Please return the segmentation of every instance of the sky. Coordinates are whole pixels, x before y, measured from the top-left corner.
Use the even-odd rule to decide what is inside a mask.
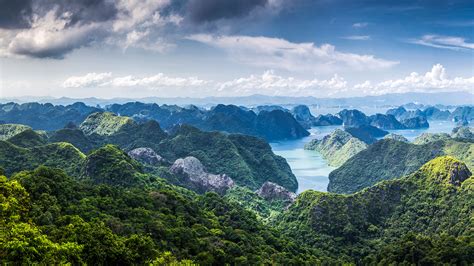
[[[452,0],[448,1],[428,0],[409,1],[363,0],[87,0],[0,0],[0,98],[27,96],[40,96],[81,98],[88,97],[109,98],[239,96],[258,94],[288,96],[345,97],[409,92],[474,91],[474,0]]]

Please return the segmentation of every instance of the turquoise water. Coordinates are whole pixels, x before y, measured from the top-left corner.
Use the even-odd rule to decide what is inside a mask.
[[[270,143],[275,154],[279,155],[285,158],[289,164],[298,181],[299,186],[297,193],[300,193],[306,190],[311,189],[319,191],[326,191],[329,180],[328,179],[329,173],[336,168],[327,165],[327,161],[316,151],[304,150],[304,145],[315,138],[320,139],[334,130],[341,127],[335,126],[328,126],[326,127],[315,127],[309,130],[311,134],[310,136],[297,140],[279,141],[281,142]]]
[[[329,182],[328,177],[329,173],[336,168],[327,165],[327,161],[317,152],[303,149],[304,145],[315,138],[320,139],[334,130],[342,127],[336,126],[329,126],[325,127],[314,127],[309,130],[311,135],[301,139],[276,142],[270,144],[275,154],[277,154],[285,158],[289,164],[298,181],[299,185],[297,194],[309,189],[320,191],[327,191],[327,186]],[[430,128],[425,129],[407,130],[390,130],[390,132],[402,135],[411,141],[422,133],[450,133],[455,126],[455,123],[448,121],[430,121]]]

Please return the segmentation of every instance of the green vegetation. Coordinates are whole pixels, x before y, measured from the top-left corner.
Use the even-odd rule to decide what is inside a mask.
[[[106,112],[98,112],[90,115],[81,123],[80,128],[86,135],[90,135],[95,134],[102,136],[106,136],[114,134],[120,130],[124,127],[134,122],[131,118],[127,117],[118,116],[112,113]]]
[[[315,150],[321,153],[324,158],[328,161],[329,165],[336,167],[340,166],[350,158],[359,152],[367,148],[368,146],[367,144],[348,133],[339,129],[337,129],[329,135],[325,136],[323,139],[319,140],[316,139],[305,145],[305,149],[311,150]]]
[[[446,133],[424,133],[419,136],[413,141],[413,144],[421,145],[441,140],[445,140],[450,139],[450,135]]]
[[[268,201],[259,196],[254,192],[247,188],[236,186],[225,193],[225,198],[231,202],[237,203],[245,209],[255,213],[259,219],[266,220],[270,220],[283,211],[286,205],[283,201]]]
[[[252,189],[257,189],[266,181],[271,181],[287,188],[292,191],[296,191],[297,187],[297,181],[285,159],[273,153],[268,143],[261,139],[255,137],[236,134],[227,135],[219,132],[207,132],[201,131],[193,127],[184,125],[175,130],[174,134],[161,142],[156,150],[160,151],[160,155],[170,161],[189,156],[193,156],[200,160],[209,173],[226,174],[234,180],[237,184],[248,187]]]
[[[26,148],[31,147],[37,146],[44,145],[47,143],[47,139],[46,134],[37,132],[30,129],[27,129],[7,139],[9,142],[18,146]]]
[[[27,148],[19,147],[7,141],[0,141],[0,167],[2,167],[7,175],[24,170],[32,170],[41,165],[60,168],[65,170],[69,174],[75,176],[79,176],[81,171],[82,165],[86,156],[71,144],[63,142],[54,143]]]
[[[375,143],[351,158],[340,167],[331,172],[329,176],[329,180],[328,191],[339,193],[352,193],[373,185],[383,180],[387,180],[397,178],[411,173],[415,171],[425,163],[438,156],[447,155],[451,155],[467,164],[470,169],[474,169],[474,143],[467,140],[456,140],[450,139],[432,142],[422,145],[417,145],[398,141],[390,139],[385,139]]]
[[[301,194],[294,205],[275,220],[275,225],[289,236],[348,261],[367,264],[379,263],[384,264],[400,263],[415,264],[468,264],[474,262],[474,240],[472,215],[474,199],[474,178],[464,164],[451,157],[439,157],[425,164],[421,169],[410,175],[399,179],[382,182],[372,187],[351,195],[342,195],[310,191]]]
[[[31,127],[23,125],[17,124],[0,124],[0,140],[6,140],[22,132],[27,130],[31,130]]]
[[[191,192],[171,186],[160,180],[153,181],[152,189],[141,186],[127,187],[104,184],[96,185],[69,177],[60,170],[41,167],[33,171],[26,171],[13,176],[9,182],[4,177],[0,181],[0,203],[8,208],[2,207],[2,233],[8,235],[0,239],[0,253],[4,262],[47,263],[62,263],[66,262],[94,264],[139,264],[152,263],[159,264],[167,261],[187,263],[191,260],[200,264],[300,264],[304,262],[315,264],[319,263],[318,252],[296,244],[290,239],[259,222],[254,214],[244,209],[238,204],[212,193],[199,196]],[[17,223],[18,219],[24,222]],[[11,192],[13,186],[15,191]]]

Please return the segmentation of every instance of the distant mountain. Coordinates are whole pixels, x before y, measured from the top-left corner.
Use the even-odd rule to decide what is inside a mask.
[[[7,123],[11,123],[27,125],[34,129],[47,130],[54,130],[62,128],[68,123],[71,122],[75,124],[79,124],[90,114],[101,110],[97,108],[88,106],[83,103],[76,103],[66,106],[58,105],[54,105],[50,103],[41,104],[32,102],[33,103],[26,103],[22,104],[12,103],[0,104],[0,121]]]
[[[322,106],[329,107],[356,108],[364,106],[398,106],[410,103],[414,103],[426,105],[436,105],[440,104],[447,105],[472,105],[474,99],[474,95],[471,93],[459,91],[461,92],[418,93],[410,92],[412,93],[387,94],[376,96],[348,97],[349,98],[328,98],[302,97],[280,96],[255,95],[236,97],[213,97],[193,98],[185,97],[163,98],[157,97],[135,98],[114,98],[110,99],[90,98],[70,98],[64,97],[60,98],[42,97],[28,97],[6,98],[0,99],[3,102],[18,102],[22,103],[36,101],[42,103],[49,103],[65,105],[71,104],[75,102],[82,102],[94,106],[99,105],[103,106],[117,103],[122,104],[124,103],[138,101],[146,103],[187,105],[192,104],[202,106],[213,106],[219,104],[229,104],[247,106],[270,105],[296,105],[301,104]]]

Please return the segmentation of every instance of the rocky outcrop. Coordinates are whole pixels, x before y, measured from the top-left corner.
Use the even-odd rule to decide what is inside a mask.
[[[472,173],[469,170],[466,165],[460,162],[456,162],[454,163],[453,163],[451,168],[449,172],[449,182],[453,185],[458,186],[464,181],[471,177]]]
[[[152,165],[157,165],[165,161],[161,156],[156,153],[153,149],[145,147],[141,147],[132,150],[128,152],[128,155],[132,158],[142,163]]]
[[[309,109],[306,105],[299,105],[294,107],[291,111],[291,112],[297,121],[305,128],[311,128],[312,125],[313,127],[313,123],[316,118],[312,115]]]
[[[201,162],[195,157],[189,156],[189,157],[177,159],[169,169],[171,173],[179,177],[182,184],[187,187],[197,192],[202,193],[209,191],[216,192],[220,194],[224,194],[228,189],[234,186],[234,181],[228,176],[224,174],[219,174],[219,175],[207,173],[204,168]]]
[[[256,192],[258,195],[266,200],[271,201],[279,200],[288,203],[293,203],[296,198],[296,194],[292,192],[289,191],[283,187],[279,185],[272,182],[267,181]]]

